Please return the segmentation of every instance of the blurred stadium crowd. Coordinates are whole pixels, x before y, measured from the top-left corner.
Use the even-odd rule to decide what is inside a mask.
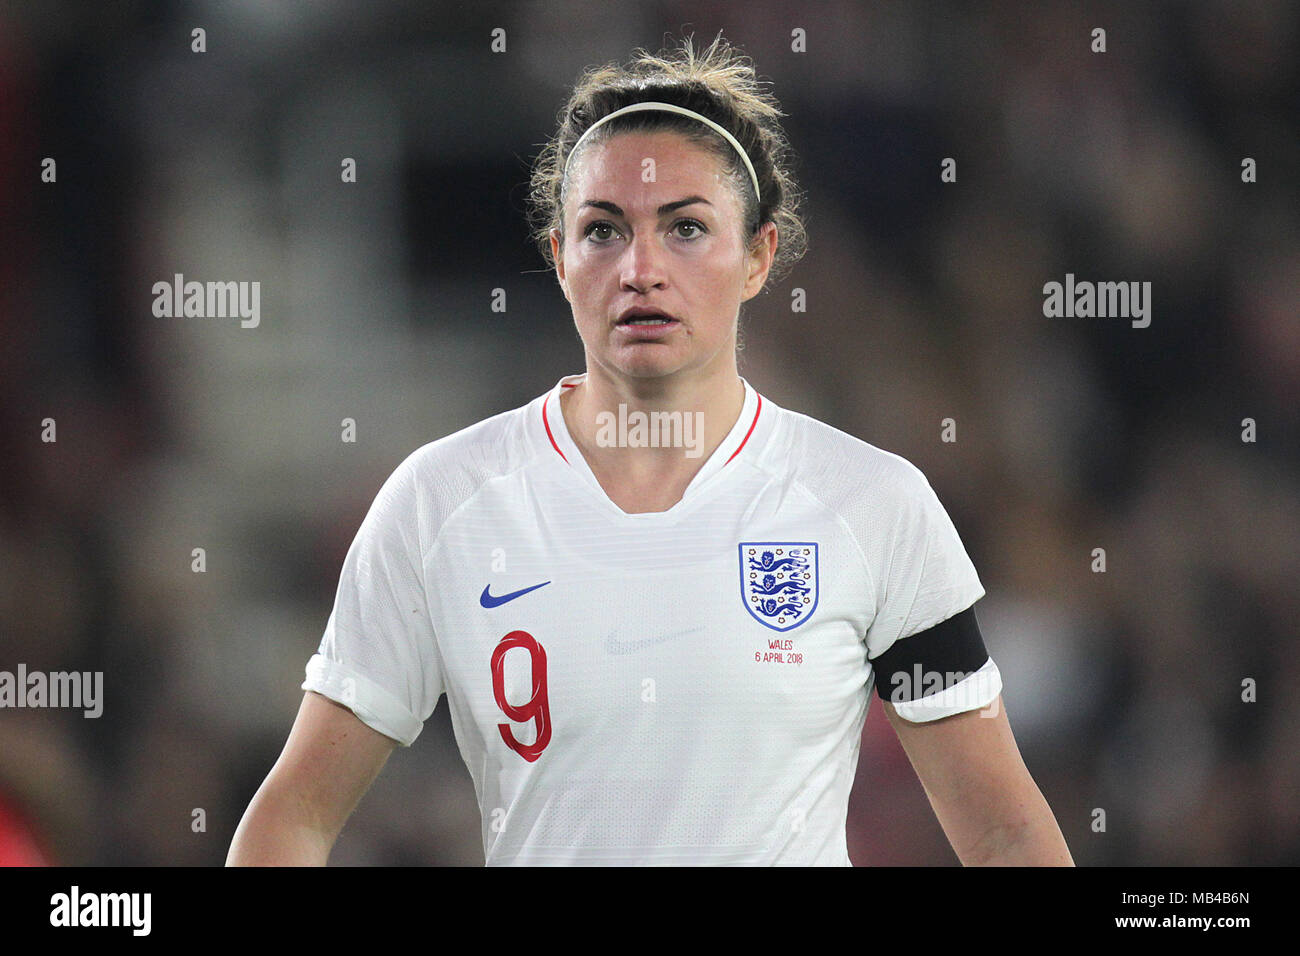
[[[775,85],[806,189],[811,251],[791,275],[743,311],[742,374],[764,394],[910,460],[925,472],[952,516],[989,592],[977,607],[1022,750],[1080,865],[1294,865],[1300,861],[1300,645],[1300,241],[1297,7],[1283,0],[1190,4],[680,3],[555,2],[461,9],[448,3],[128,3],[78,8],[32,3],[0,7],[0,511],[0,669],[104,671],[104,716],[57,710],[0,710],[0,863],[220,864],[237,821],[286,738],[350,541],[383,479],[415,447],[526,401],[584,366],[565,300],[528,241],[522,205],[529,165],[580,70],[681,35],[725,33]],[[333,863],[481,864],[481,818],[442,703],[413,748],[396,753],[342,836]],[[868,719],[847,829],[857,865],[956,863],[878,703]],[[262,322],[154,317],[151,286],[173,277],[261,281]],[[1043,284],[1065,277],[1153,283],[1153,322],[1043,317]],[[340,184],[342,158],[357,158],[357,184]],[[940,183],[941,158],[957,159],[957,182]],[[356,419],[358,441],[340,442],[341,419]],[[57,182],[40,181],[42,158],[57,159]],[[939,441],[942,419],[956,420],[957,442]],[[806,29],[808,53],[791,51],[793,28]],[[40,441],[44,418],[57,421],[57,443]],[[1106,29],[1107,52],[1091,52],[1093,28]],[[506,289],[507,312],[490,311],[494,288]],[[506,52],[490,51],[492,28],[505,29]],[[807,312],[790,310],[793,288],[806,290]],[[206,30],[206,53],[191,51],[193,28]],[[1242,182],[1244,158],[1257,161],[1257,182]]]

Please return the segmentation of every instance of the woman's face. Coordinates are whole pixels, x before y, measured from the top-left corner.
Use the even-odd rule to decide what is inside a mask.
[[[563,215],[564,241],[555,229],[550,236],[559,280],[570,305],[589,360],[615,377],[654,378],[734,366],[739,305],[762,289],[776,246],[775,225],[766,223],[754,251],[747,250],[742,235],[742,206],[720,160],[711,152],[674,132],[622,133],[587,149],[571,174]]]

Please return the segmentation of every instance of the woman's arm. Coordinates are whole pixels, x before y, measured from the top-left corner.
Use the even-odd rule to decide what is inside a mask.
[[[234,835],[227,859],[227,866],[270,865],[325,865],[341,827],[382,768],[397,743],[369,727],[346,708],[314,692],[306,693],[282,754],[251,801]]]
[[[924,788],[939,821],[962,865],[1073,866],[1073,861],[1056,820],[1022,760],[999,697],[986,707],[925,723],[912,723],[900,717],[890,703],[884,702],[886,715],[894,728]]]

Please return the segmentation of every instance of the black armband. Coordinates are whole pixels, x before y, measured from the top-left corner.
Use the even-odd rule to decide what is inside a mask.
[[[990,660],[972,606],[926,630],[898,640],[887,650],[870,661],[876,674],[876,691],[882,700],[897,703],[913,701],[947,689],[979,670]]]

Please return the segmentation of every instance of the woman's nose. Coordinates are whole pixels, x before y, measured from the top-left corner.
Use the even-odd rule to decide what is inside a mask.
[[[643,293],[652,288],[662,287],[666,280],[664,264],[664,252],[658,236],[652,231],[643,231],[633,238],[624,257],[622,280],[624,286]]]

